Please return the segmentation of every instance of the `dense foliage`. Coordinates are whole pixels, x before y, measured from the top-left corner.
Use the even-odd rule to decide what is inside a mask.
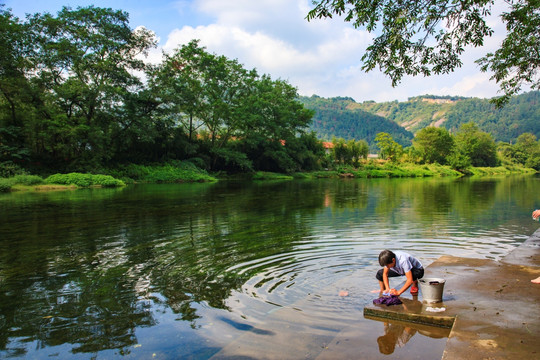
[[[214,171],[240,171],[265,170],[286,172],[317,169],[323,148],[314,135],[306,132],[312,115],[297,99],[297,90],[285,81],[258,75],[255,70],[247,70],[235,60],[209,53],[195,40],[166,55],[161,63],[153,67],[140,60],[156,42],[152,32],[143,28],[133,30],[128,25],[128,13],[90,6],[73,10],[65,7],[55,16],[48,14],[35,14],[22,21],[0,6],[0,163],[14,163],[37,172],[97,172],[131,163],[139,164],[164,163],[174,160],[187,160],[199,167]]]
[[[367,160],[369,152],[369,148],[368,143],[364,140],[355,141],[354,139],[347,141],[342,138],[335,138],[335,136],[332,140],[331,158],[331,162],[348,165],[357,166],[359,165],[361,160]]]
[[[454,140],[450,133],[444,128],[428,127],[419,131],[416,135],[413,144],[417,155],[423,162],[432,163],[446,164],[450,156],[454,150]]]
[[[404,75],[425,75],[450,73],[462,65],[461,56],[467,46],[483,46],[485,38],[492,35],[493,31],[487,19],[496,0],[474,0],[468,1],[452,0],[401,1],[381,0],[314,0],[314,7],[307,15],[308,20],[316,18],[330,18],[334,15],[342,16],[345,21],[350,22],[357,28],[361,27],[376,34],[362,58],[364,70],[369,71],[377,67],[390,77],[394,86],[399,83]],[[538,74],[540,59],[538,52],[540,45],[540,3],[535,0],[517,0],[507,2],[507,10],[501,16],[501,21],[506,24],[507,32],[505,38],[497,51],[478,60],[482,71],[491,71],[495,74],[491,77],[500,85],[503,95],[494,101],[499,105],[504,104],[527,83],[534,89],[540,88],[540,78]]]
[[[513,98],[505,109],[497,110],[488,102],[475,99],[426,97],[410,99],[407,103],[357,103],[351,98],[324,99],[317,96],[299,98],[296,88],[284,81],[246,69],[236,60],[209,53],[194,40],[167,54],[159,64],[151,66],[140,60],[156,42],[153,33],[143,28],[133,30],[128,27],[128,13],[90,6],[73,10],[66,7],[55,16],[48,14],[34,14],[22,21],[0,6],[0,167],[1,191],[7,191],[13,184],[37,181],[30,173],[49,176],[44,183],[119,186],[124,181],[163,182],[215,180],[208,172],[256,172],[258,177],[267,177],[269,172],[289,173],[344,167],[366,168],[368,152],[376,152],[394,168],[398,162],[414,162],[418,164],[446,164],[467,174],[472,166],[496,166],[501,162],[514,166],[523,165],[540,169],[538,91]],[[410,173],[396,168],[392,170],[372,168],[366,174],[371,177]],[[449,129],[429,127],[417,133],[416,137],[403,127],[421,129],[428,125],[441,125]],[[325,149],[320,138],[332,139],[332,146]]]
[[[466,123],[473,122],[477,124],[480,129],[491,134],[496,141],[515,142],[520,135],[524,133],[531,133],[540,138],[540,91],[535,91],[512,97],[504,108],[496,109],[488,100],[482,99],[469,99],[456,102],[454,107],[446,114],[447,120],[441,124],[450,131],[454,131],[462,125]]]

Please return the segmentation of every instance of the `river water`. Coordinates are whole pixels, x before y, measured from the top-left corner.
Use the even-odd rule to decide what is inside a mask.
[[[430,350],[434,357],[440,357],[447,334],[440,334],[432,329],[410,328],[402,324],[388,324],[363,318],[362,309],[374,299],[378,253],[385,248],[404,250],[416,256],[426,266],[443,255],[499,259],[521,243],[539,227],[531,218],[531,211],[540,206],[540,176],[498,178],[301,180],[277,182],[221,182],[210,184],[133,185],[120,189],[87,189],[53,192],[0,194],[0,358],[67,358],[206,359],[239,358],[326,359],[351,356],[358,358],[389,358],[411,358]],[[338,296],[343,289],[350,295]]]

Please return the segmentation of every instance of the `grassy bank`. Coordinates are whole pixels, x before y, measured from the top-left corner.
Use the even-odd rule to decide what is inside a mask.
[[[202,170],[190,163],[177,162],[169,164],[150,166],[132,164],[114,169],[102,171],[111,175],[79,173],[55,174],[45,178],[35,175],[22,174],[6,178],[0,178],[0,192],[37,190],[37,191],[95,187],[117,187],[124,186],[128,183],[171,183],[217,181],[204,170]]]
[[[141,165],[131,164],[112,169],[107,170],[107,173],[127,183],[172,183],[195,182],[210,182],[218,180],[193,164],[189,162],[176,161],[171,163],[155,165]]]
[[[217,181],[217,179],[189,162],[177,162],[169,164],[148,166],[132,164],[104,171],[111,175],[99,175],[79,173],[55,174],[45,178],[35,175],[18,175],[8,178],[0,178],[0,192],[37,190],[38,191],[56,190],[93,187],[118,187],[130,183],[172,183]],[[474,168],[469,168],[462,172],[457,171],[447,166],[432,164],[421,165],[409,163],[396,164],[388,162],[371,161],[357,167],[347,166],[341,166],[334,170],[285,174],[266,172],[257,172],[251,175],[245,174],[241,178],[266,181],[275,180],[309,179],[322,178],[394,178],[417,177],[449,177],[472,176],[490,176],[520,174],[535,174],[536,170],[513,165],[507,165],[498,167]]]
[[[55,174],[45,178],[35,175],[18,175],[8,178],[0,178],[0,192],[38,190],[36,191],[51,190],[58,190],[74,188],[99,187],[116,187],[125,186],[124,182],[109,175],[99,175],[76,173],[70,173],[66,174]]]
[[[308,176],[314,178],[389,178],[412,177],[439,177],[446,176],[459,177],[465,175],[449,167],[436,164],[421,165],[405,163],[401,164],[383,163],[371,162],[358,167],[344,166],[335,170],[321,171],[309,173]]]
[[[453,169],[448,166],[436,164],[427,164],[421,165],[409,163],[403,163],[399,164],[371,162],[357,167],[346,166],[333,170],[319,171],[315,172],[294,174],[294,178],[389,178],[412,177],[450,177],[473,176],[489,176],[500,175],[523,174],[535,174],[536,170],[513,165],[502,166],[493,168],[469,168],[461,172]]]

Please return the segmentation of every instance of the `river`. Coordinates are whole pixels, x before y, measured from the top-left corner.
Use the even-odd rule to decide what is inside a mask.
[[[131,185],[120,189],[87,189],[63,191],[0,194],[0,358],[148,359],[289,358],[332,358],[329,346],[348,346],[359,337],[365,340],[356,345],[366,357],[385,354],[377,339],[389,332],[389,325],[362,318],[362,308],[375,297],[370,291],[376,288],[377,254],[385,248],[409,251],[426,266],[442,255],[500,259],[534,232],[539,224],[531,220],[531,211],[540,206],[540,176],[517,176],[494,178],[472,178],[305,180],[273,182],[247,182],[225,181],[208,184]],[[431,351],[443,354],[444,336],[430,335],[428,330],[414,329],[415,336],[401,349],[392,349],[395,358]],[[350,295],[338,296],[343,289]]]

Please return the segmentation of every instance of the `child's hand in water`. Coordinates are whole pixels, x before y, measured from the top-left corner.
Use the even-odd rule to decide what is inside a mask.
[[[397,290],[395,289],[390,289],[389,292],[390,295],[399,295]]]

